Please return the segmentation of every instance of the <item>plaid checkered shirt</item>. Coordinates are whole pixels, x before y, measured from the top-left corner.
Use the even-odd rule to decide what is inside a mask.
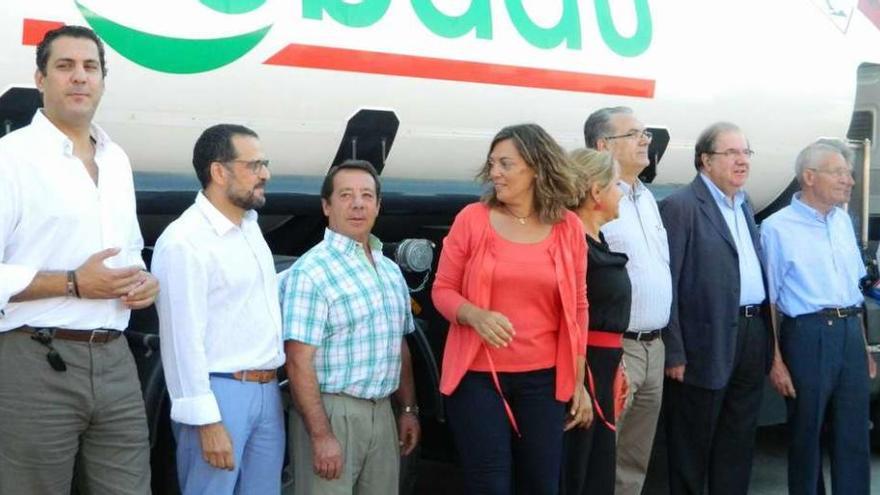
[[[280,275],[280,295],[282,310],[283,338],[318,347],[314,363],[321,393],[342,393],[364,399],[375,399],[387,397],[398,388],[401,364],[400,348],[403,335],[412,332],[414,328],[407,285],[399,268],[394,262],[383,255],[381,241],[371,234],[369,245],[375,265],[371,265],[360,243],[326,228],[323,241],[299,258],[290,269]]]

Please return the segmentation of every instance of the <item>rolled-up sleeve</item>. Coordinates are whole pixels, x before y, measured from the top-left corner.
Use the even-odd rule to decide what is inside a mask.
[[[202,425],[222,421],[220,410],[211,388],[205,348],[205,339],[208,317],[208,273],[204,264],[185,243],[174,243],[158,247],[153,259],[153,272],[159,281],[161,287],[156,304],[160,321],[161,353],[166,382],[172,402],[170,418],[180,423],[191,425]]]
[[[15,234],[16,229],[21,219],[21,208],[20,193],[17,186],[13,170],[15,166],[9,157],[0,155],[0,196],[0,310],[4,309],[12,297],[27,288],[32,282],[38,271],[33,267],[8,263],[5,253]]]

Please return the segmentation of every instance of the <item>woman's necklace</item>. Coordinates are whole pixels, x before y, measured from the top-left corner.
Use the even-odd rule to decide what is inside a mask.
[[[519,216],[514,213],[507,205],[502,203],[506,211],[516,220],[522,225],[525,225],[528,218],[532,216],[534,212],[530,212],[530,213],[524,216]]]

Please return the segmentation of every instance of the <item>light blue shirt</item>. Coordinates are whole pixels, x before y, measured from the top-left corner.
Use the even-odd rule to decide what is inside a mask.
[[[705,175],[701,173],[700,176],[711,193],[727,225],[735,244],[738,255],[740,282],[740,306],[760,304],[764,301],[766,296],[760,263],[754,247],[743,208],[746,194],[742,191],[737,191],[732,201]]]
[[[767,218],[761,226],[761,239],[768,278],[770,300],[786,315],[790,317],[816,312],[824,308],[845,307],[862,304],[864,298],[859,288],[859,280],[865,276],[866,272],[856,240],[851,218],[842,208],[835,207],[825,216],[800,200],[800,192],[793,197],[790,205]]]

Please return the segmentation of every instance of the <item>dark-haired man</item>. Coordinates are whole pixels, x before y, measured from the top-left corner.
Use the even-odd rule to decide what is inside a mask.
[[[745,495],[748,491],[757,423],[765,377],[769,367],[769,335],[764,308],[766,294],[760,258],[761,252],[753,212],[743,188],[749,174],[752,152],[744,133],[735,124],[720,122],[707,127],[696,140],[694,163],[697,173],[692,183],[665,199],[659,207],[668,233],[673,284],[673,303],[666,339],[666,393],[664,398],[669,456],[670,494],[701,494],[707,484],[709,494]]]
[[[260,494],[279,493],[284,449],[283,411],[275,371],[284,362],[277,285],[272,256],[259,227],[255,210],[265,205],[265,185],[271,175],[259,140],[255,132],[240,125],[220,124],[205,130],[194,145],[193,164],[202,187],[193,204],[163,232],[156,244],[152,267],[164,288],[157,301],[160,325],[162,360],[171,401],[171,420],[177,443],[177,466],[182,494]]]
[[[297,410],[290,415],[294,449],[295,494],[300,495],[348,494],[387,495],[398,492],[399,453],[409,454],[418,442],[419,428],[410,357],[404,336],[414,329],[407,287],[399,268],[382,254],[381,243],[371,232],[380,208],[380,185],[376,171],[369,162],[352,160],[330,168],[321,189],[323,211],[329,222],[323,241],[303,255],[284,276],[281,285],[287,371],[291,381],[291,393]],[[389,397],[395,390],[400,408],[397,433]]]
[[[150,306],[159,288],[155,278],[145,272],[141,252],[143,245],[136,214],[131,167],[127,156],[92,119],[103,94],[106,71],[103,45],[92,30],[77,26],[64,26],[48,33],[37,48],[35,83],[43,98],[44,108],[36,113],[31,124],[0,139],[0,419],[0,493],[69,493],[75,463],[82,492],[100,494],[144,494],[150,491],[148,430],[137,372],[125,338],[119,338],[129,322],[130,310]]]

